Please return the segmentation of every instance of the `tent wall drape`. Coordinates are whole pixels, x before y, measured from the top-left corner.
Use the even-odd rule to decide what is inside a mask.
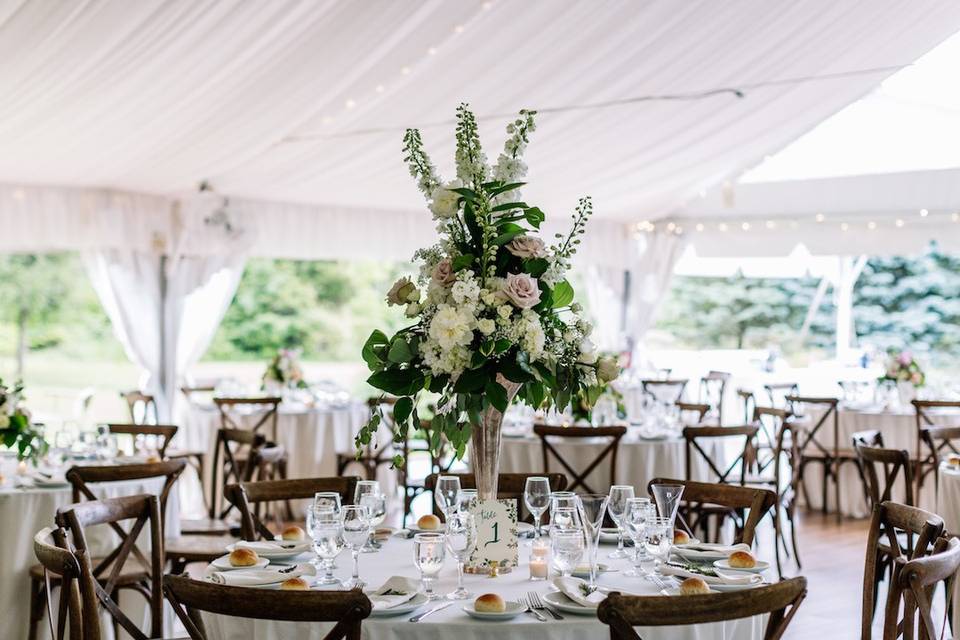
[[[666,232],[656,232],[641,235],[638,259],[631,270],[632,275],[628,295],[626,317],[627,334],[637,341],[641,341],[648,330],[653,326],[657,312],[669,289],[676,264],[682,254],[687,242],[687,236]]]

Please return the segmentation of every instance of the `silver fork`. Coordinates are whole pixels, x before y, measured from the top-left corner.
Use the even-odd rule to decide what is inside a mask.
[[[651,579],[657,586],[660,590],[661,595],[669,595],[666,584],[664,582],[660,577],[655,574],[650,574]]]
[[[538,611],[546,611],[551,614],[554,619],[558,620],[562,620],[564,616],[562,616],[551,608],[547,607],[541,599],[538,593],[530,591],[528,595],[530,604],[531,604],[532,608]]]
[[[518,598],[520,604],[525,607],[525,612],[532,615],[542,622],[547,622],[546,617],[541,614],[536,609],[531,607],[529,600],[522,597]]]

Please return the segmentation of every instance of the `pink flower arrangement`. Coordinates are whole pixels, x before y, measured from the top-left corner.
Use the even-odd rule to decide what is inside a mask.
[[[925,374],[913,354],[908,350],[898,351],[892,350],[888,352],[888,358],[885,369],[885,374],[879,379],[882,381],[887,380],[897,382],[907,382],[916,387],[924,386],[925,380]]]

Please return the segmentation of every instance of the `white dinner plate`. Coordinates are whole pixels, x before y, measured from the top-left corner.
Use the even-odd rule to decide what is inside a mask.
[[[617,544],[618,542],[617,528],[605,527],[601,529],[599,540],[601,544]],[[627,547],[631,547],[635,545],[628,535],[624,535],[624,545]]]
[[[595,616],[597,611],[597,607],[585,607],[572,600],[560,591],[551,591],[542,595],[543,600],[557,609],[563,612],[581,615],[586,615]]]
[[[757,582],[757,583],[742,585],[716,584],[711,583],[709,586],[711,590],[718,592],[726,592],[746,590],[755,588],[767,585],[766,581]]]
[[[514,601],[505,601],[505,612],[480,612],[475,610],[474,603],[470,603],[462,607],[463,611],[473,618],[490,621],[497,621],[508,620],[514,618],[522,613],[526,610],[526,606]]]
[[[688,545],[674,545],[671,549],[672,553],[686,559],[697,562],[706,562],[725,559],[729,556],[729,551],[705,551],[697,549],[687,549]]]
[[[238,567],[232,565],[229,561],[229,554],[227,554],[218,558],[211,562],[211,566],[221,571],[227,571],[247,569],[261,569],[269,565],[269,559],[260,557],[255,565]]]
[[[769,568],[770,564],[767,562],[756,560],[756,566],[752,568],[737,568],[729,566],[729,560],[725,558],[722,560],[718,560],[713,563],[714,566],[725,571],[753,573],[760,573]]]
[[[34,486],[40,488],[60,488],[69,487],[70,483],[63,477],[57,477],[47,478],[37,475],[35,476],[31,476]]]
[[[427,596],[422,593],[417,593],[413,598],[399,605],[385,609],[371,609],[371,617],[390,617],[412,612],[419,608],[428,602]]]
[[[589,566],[585,565],[586,566],[579,566],[570,571],[572,576],[585,579],[589,579]],[[598,572],[602,574],[603,573],[613,572],[618,571],[606,564],[598,562]]]
[[[265,551],[257,551],[258,556],[272,560],[285,560],[294,558],[311,550],[312,546],[311,542],[296,542],[294,547],[290,549],[283,549],[279,547],[275,550]],[[228,553],[237,548],[237,544],[233,543],[224,547]]]

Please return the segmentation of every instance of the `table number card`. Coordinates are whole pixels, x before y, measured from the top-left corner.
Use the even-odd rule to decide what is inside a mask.
[[[495,564],[498,572],[507,572],[518,565],[517,502],[511,499],[491,500],[481,502],[474,498],[468,509],[473,516],[477,529],[477,544],[466,564],[467,570],[471,573],[487,573]]]

